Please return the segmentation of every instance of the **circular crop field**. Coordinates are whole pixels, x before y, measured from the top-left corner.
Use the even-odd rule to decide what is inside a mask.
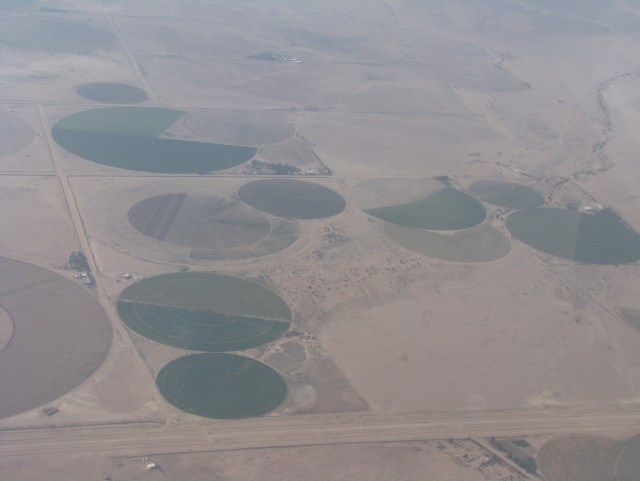
[[[564,435],[552,439],[544,444],[538,453],[538,465],[545,478],[551,481],[600,481],[605,480],[628,481],[637,481],[640,470],[640,435],[625,441],[621,441],[603,436],[589,435]]]
[[[417,202],[445,188],[442,183],[434,179],[410,179],[404,178],[400,179],[388,178],[382,179],[371,179],[361,182],[351,189],[350,194],[350,200],[362,209],[370,209],[386,207],[392,205],[402,205]]]
[[[617,219],[603,215],[586,214],[573,210],[550,208],[538,208],[513,212],[507,219],[506,225],[513,235],[530,246],[552,255],[585,263],[600,264],[623,264],[637,261],[640,257],[640,235]]]
[[[279,179],[267,179],[251,182],[242,186],[238,191],[238,195],[241,200],[258,210],[280,217],[302,219],[312,219],[328,217],[336,215],[343,211],[347,203],[341,195],[330,189],[317,184],[297,180]]]
[[[14,115],[0,111],[0,156],[7,155],[17,152],[29,146],[35,139],[36,134],[32,127],[26,122]]]
[[[544,203],[544,197],[538,192],[531,187],[505,181],[476,181],[471,184],[468,190],[470,194],[486,202],[499,206],[517,209],[541,207]]]
[[[508,254],[511,247],[509,240],[499,231],[488,225],[484,224],[468,229],[450,234],[443,234],[436,232],[405,227],[392,224],[385,224],[385,232],[390,239],[407,249],[419,254],[448,261],[463,262],[486,262],[498,259]]]
[[[290,327],[291,313],[285,302],[271,291],[257,284],[221,274],[202,272],[186,272],[161,275],[145,279],[130,286],[120,294],[117,304],[118,314],[132,330],[148,338],[161,343],[185,349],[210,352],[243,350],[260,346],[280,338]]]
[[[410,203],[363,210],[368,214],[390,223],[411,228],[435,230],[459,230],[475,226],[483,222],[486,216],[486,211],[480,202],[466,194],[450,187],[446,187],[420,200]]]
[[[176,359],[161,369],[156,379],[159,390],[166,400],[183,411],[200,416],[223,419],[234,419],[259,416],[273,410],[282,403],[286,396],[287,390],[286,384],[280,375],[270,367],[258,361],[239,355],[220,353],[190,355]]]
[[[162,173],[206,173],[236,166],[254,157],[257,148],[223,144],[165,138],[159,137],[185,113],[174,109],[135,107],[113,107],[89,110],[77,113],[64,118],[55,124],[52,130],[53,137],[60,146],[79,157],[107,166],[138,171]]]
[[[106,358],[110,348],[112,337],[111,325],[107,316],[96,299],[81,286],[51,271],[23,262],[0,257],[0,342],[5,341],[4,349],[0,350],[0,418],[14,415],[46,404],[64,395],[79,385],[94,373]]]
[[[146,199],[134,205],[128,212],[128,220],[133,227],[143,234],[157,240],[194,248],[207,249],[221,249],[257,243],[271,232],[271,225],[267,216],[256,211],[237,200],[220,198],[212,196],[180,194],[170,194]]]
[[[48,52],[75,53],[87,53],[95,50],[109,48],[117,41],[104,24],[98,26],[89,21],[78,21],[65,19],[58,17],[53,17],[30,15],[29,16],[9,17],[0,19],[0,42],[14,47]]]
[[[118,83],[91,83],[77,87],[76,91],[81,97],[98,102],[112,104],[130,104],[143,102],[149,98],[144,90],[134,86]]]

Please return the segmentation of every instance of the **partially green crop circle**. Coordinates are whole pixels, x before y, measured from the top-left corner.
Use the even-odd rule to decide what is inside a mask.
[[[161,393],[166,400],[183,411],[200,416],[222,419],[235,419],[259,416],[268,413],[280,405],[286,397],[287,387],[283,379],[275,370],[263,363],[243,356],[221,353],[191,355],[176,359],[161,369],[156,378],[156,382]]]
[[[205,272],[186,272],[161,275],[143,280],[130,286],[120,294],[117,304],[118,313],[127,326],[139,334],[160,343],[184,349],[211,352],[244,350],[260,346],[278,339],[288,331],[292,315],[285,302],[271,291],[257,284],[230,276]]]
[[[450,187],[446,187],[418,201],[405,204],[363,210],[368,214],[390,223],[407,227],[432,230],[459,230],[475,226],[483,222],[486,216],[486,211],[480,202],[466,194]]]
[[[574,210],[551,208],[540,208],[516,211],[507,218],[506,225],[513,235],[530,246],[552,255],[585,263],[614,265],[634,262],[640,259],[640,234],[623,224],[619,219],[601,213],[597,215],[587,214]]]
[[[107,166],[137,171],[164,173],[198,173],[202,174],[234,167],[252,158],[258,150],[254,147],[230,145],[161,137],[161,135],[183,115],[183,111],[171,109],[144,107],[112,107],[83,111],[64,118],[55,124],[52,130],[53,137],[60,146],[79,157]]]

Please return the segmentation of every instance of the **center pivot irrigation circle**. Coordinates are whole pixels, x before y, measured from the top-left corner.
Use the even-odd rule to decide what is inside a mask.
[[[244,202],[258,210],[275,216],[299,219],[312,219],[330,217],[338,214],[346,208],[346,202],[340,194],[328,188],[314,183],[295,180],[281,179],[266,179],[251,182],[242,186],[238,191],[238,197]]]
[[[107,357],[111,345],[112,333],[110,321],[100,304],[89,292],[76,283],[52,271],[21,261],[0,257],[0,318],[0,383],[0,418],[12,416],[51,402],[73,390],[93,374]]]
[[[158,374],[156,380],[159,390],[166,400],[183,411],[200,416],[222,419],[233,419],[260,416],[278,407],[286,397],[287,389],[286,384],[280,375],[272,368],[261,362],[240,355],[221,353],[210,353],[190,355],[176,359],[162,368]]]
[[[211,352],[244,350],[260,346],[278,339],[290,329],[291,313],[285,302],[273,292],[255,283],[224,275],[207,272],[187,272],[161,275],[143,280],[130,286],[120,294],[117,305],[118,312],[123,321],[135,332],[160,343],[184,349]]]

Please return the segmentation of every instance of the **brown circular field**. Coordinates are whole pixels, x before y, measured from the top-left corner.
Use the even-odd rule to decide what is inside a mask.
[[[297,227],[290,222],[270,218],[236,199],[224,198],[214,196],[181,193],[163,195],[144,199],[131,207],[127,215],[129,223],[140,233],[155,240],[193,249],[190,257],[205,259],[229,258],[244,252],[253,251],[257,255],[272,253],[291,245],[297,238]]]
[[[625,440],[619,440],[597,435],[581,434],[559,436],[546,442],[539,451],[537,458],[537,463],[541,472],[548,481],[601,481],[606,480],[629,481],[637,481],[640,470],[640,436]]]
[[[17,116],[4,112],[0,112],[0,156],[7,155],[17,152],[29,146],[35,140],[35,132],[31,126]]]
[[[337,215],[345,209],[347,203],[342,196],[333,190],[314,183],[295,180],[281,179],[268,179],[251,182],[242,186],[238,191],[238,195],[241,200],[258,210],[273,215],[286,218],[307,219],[323,218]]]
[[[51,271],[24,262],[0,257],[0,306],[10,317],[13,323],[13,334],[6,347],[0,353],[0,418],[11,416],[38,407],[55,400],[77,387],[97,370],[108,354],[112,338],[112,331],[109,319],[96,299],[81,286]]]

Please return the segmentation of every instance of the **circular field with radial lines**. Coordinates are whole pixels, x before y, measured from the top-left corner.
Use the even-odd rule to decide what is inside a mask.
[[[112,337],[111,324],[105,312],[93,295],[76,283],[46,269],[16,260],[0,257],[0,418],[14,415],[49,403],[73,390],[94,373],[106,358],[110,348]]]
[[[626,226],[618,219],[601,214],[597,215],[587,214],[574,210],[551,208],[538,208],[513,212],[507,219],[506,225],[513,235],[530,246],[552,255],[585,263],[602,264],[623,264],[640,260],[640,234]]]
[[[81,97],[98,102],[110,104],[130,104],[143,102],[148,99],[146,92],[142,89],[127,84],[115,83],[92,83],[78,86],[76,91]]]
[[[221,353],[197,354],[176,359],[161,369],[156,379],[159,390],[165,399],[175,406],[188,413],[206,417],[224,419],[233,419],[259,416],[276,408],[285,399],[287,391],[286,383],[275,370],[263,363],[243,356]]]
[[[299,230],[297,222],[271,217],[259,212],[236,199],[181,193],[183,194],[169,194],[145,199],[132,206],[127,215],[129,223],[140,233],[153,239],[172,244],[191,248],[190,257],[196,259],[214,259],[237,258],[270,254],[288,247],[297,239]]]
[[[485,180],[473,182],[470,186],[468,190],[470,194],[488,203],[504,207],[519,209],[540,207],[544,204],[545,200],[543,196],[531,187],[510,182],[495,180]]]
[[[597,435],[576,434],[556,437],[548,441],[543,445],[538,454],[538,465],[545,478],[550,481],[637,481],[640,470],[640,434],[627,440],[619,440]]]
[[[336,215],[343,211],[346,206],[346,201],[342,196],[333,190],[311,182],[283,179],[267,179],[251,182],[242,186],[238,191],[238,195],[241,200],[256,209],[269,214],[285,218],[308,219],[324,218]]]
[[[130,286],[120,294],[117,304],[118,314],[130,328],[139,334],[157,342],[185,349],[210,352],[244,350],[260,346],[280,338],[290,327],[291,313],[285,302],[271,291],[255,283],[220,274],[204,272],[186,272],[161,275],[140,281]]]

